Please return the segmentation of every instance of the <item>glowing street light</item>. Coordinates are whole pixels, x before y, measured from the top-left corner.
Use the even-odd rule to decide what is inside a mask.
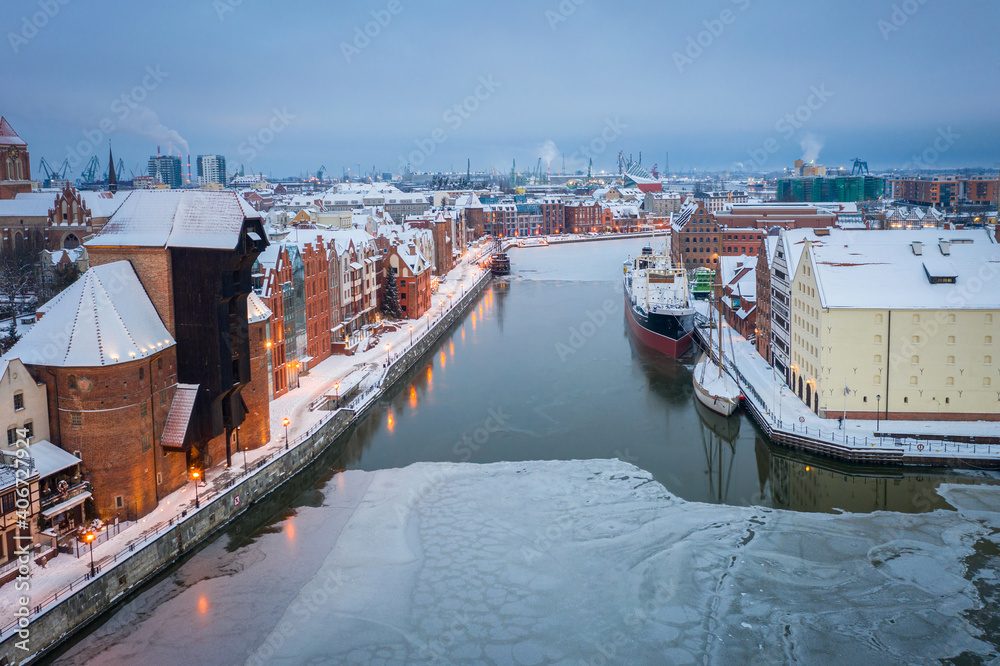
[[[89,545],[90,553],[90,560],[91,564],[90,571],[90,577],[95,576],[95,566],[93,558],[93,542],[96,538],[95,533],[91,530],[87,530],[82,536],[83,541]]]
[[[196,494],[196,508],[200,508],[200,501],[198,489],[198,480],[202,474],[196,469],[191,470],[191,476],[194,481],[195,488]]]
[[[284,427],[285,433],[285,448],[287,452],[289,446],[288,433],[288,427],[290,423],[290,418],[285,417],[282,422]]]
[[[410,340],[410,344],[412,347],[412,339],[413,331],[413,327],[411,324],[409,327]]]

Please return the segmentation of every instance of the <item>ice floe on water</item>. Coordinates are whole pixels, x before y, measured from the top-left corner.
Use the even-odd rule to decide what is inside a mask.
[[[210,546],[175,574],[216,560],[229,574],[200,580],[169,598],[152,588],[118,613],[115,635],[92,634],[66,657],[121,664],[140,656],[148,663],[182,663],[196,653],[198,663],[481,663],[520,664],[845,662],[868,663],[931,661],[969,653],[992,657],[998,652],[970,618],[984,611],[980,593],[968,574],[966,560],[1000,525],[1000,488],[945,485],[941,491],[956,510],[913,515],[890,513],[828,515],[685,502],[671,495],[646,472],[622,461],[588,461],[475,464],[418,464],[399,470],[343,472],[326,484],[324,507],[301,509],[282,529],[262,536],[232,554]]]

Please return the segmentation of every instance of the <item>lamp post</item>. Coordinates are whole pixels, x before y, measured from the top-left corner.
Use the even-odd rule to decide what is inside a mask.
[[[96,537],[95,533],[91,530],[87,530],[83,535],[83,539],[85,543],[89,544],[90,556],[90,577],[95,576],[95,567],[93,557],[93,542]]]
[[[338,407],[339,407],[339,382],[335,384],[335,400]]]
[[[881,396],[880,394],[876,396],[877,401],[876,424],[876,434],[878,433],[880,422],[880,402]]]
[[[464,283],[461,283],[462,292],[462,296],[464,297],[465,291]]]
[[[198,489],[198,480],[201,475],[197,469],[193,469],[191,473],[192,478],[194,482],[196,494],[196,508],[200,508],[200,501]]]
[[[285,433],[285,450],[287,451],[289,446],[288,433],[288,427],[290,422],[289,418],[285,417],[282,422],[284,427]]]
[[[449,293],[448,295],[449,301],[449,308],[450,310],[453,306],[453,293]]]
[[[237,445],[237,450],[240,451],[240,441],[239,437],[240,433],[240,427],[238,426],[236,431]],[[245,474],[247,469],[246,450],[242,449],[243,458],[244,462],[244,472]]]
[[[412,325],[409,326],[410,341],[410,345],[412,348],[412,343],[413,327]]]

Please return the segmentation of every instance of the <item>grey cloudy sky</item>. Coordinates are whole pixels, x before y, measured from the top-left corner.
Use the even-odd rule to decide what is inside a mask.
[[[788,166],[803,154],[834,166],[861,156],[876,168],[893,168],[931,157],[930,166],[1000,166],[1000,88],[996,76],[1000,3],[981,0],[712,0],[703,2],[570,0],[485,2],[408,0],[334,1],[184,0],[166,3],[66,0],[7,0],[0,59],[4,93],[0,111],[29,144],[35,169],[41,156],[54,165],[69,157],[80,164],[96,152],[105,160],[109,135],[128,170],[141,170],[159,143],[164,151],[226,154],[230,167],[291,176],[318,169],[400,171],[409,161],[415,170],[464,169],[468,157],[474,169],[531,166],[542,156],[556,173],[566,155],[567,170],[583,169],[592,155],[597,169],[614,169],[619,149],[661,167],[669,150],[671,170]]]

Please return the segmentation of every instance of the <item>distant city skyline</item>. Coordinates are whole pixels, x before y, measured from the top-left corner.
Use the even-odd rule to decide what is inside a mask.
[[[551,172],[586,170],[591,156],[596,171],[614,171],[619,150],[663,171],[668,151],[670,171],[781,170],[800,158],[844,167],[860,156],[874,169],[978,167],[1000,169],[1000,87],[993,85],[991,65],[1000,59],[994,32],[1000,21],[1000,6],[965,0],[950,3],[846,0],[768,5],[757,0],[719,0],[709,3],[637,3],[609,6],[593,0],[505,3],[502,10],[448,0],[427,5],[398,0],[345,4],[301,2],[294,5],[234,0],[148,6],[118,1],[102,3],[102,12],[67,0],[15,0],[8,4],[3,57],[8,94],[0,111],[29,146],[36,178],[41,157],[55,167],[68,158],[75,178],[94,154],[106,168],[108,140],[126,167],[122,179],[141,173],[156,152],[178,155],[223,154],[229,170],[280,176],[351,171],[465,171],[467,158],[473,170],[533,169],[540,157]]]

